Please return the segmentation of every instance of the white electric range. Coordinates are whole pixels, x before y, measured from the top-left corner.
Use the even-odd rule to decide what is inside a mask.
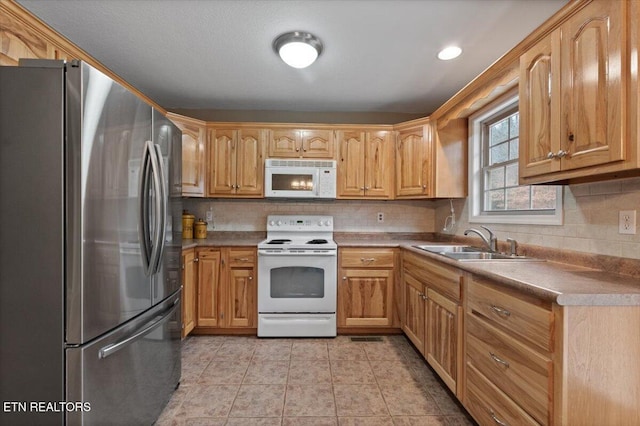
[[[258,337],[288,337],[336,336],[337,278],[337,245],[333,239],[333,218],[329,216],[289,215],[270,215],[267,220],[267,239],[258,244]]]

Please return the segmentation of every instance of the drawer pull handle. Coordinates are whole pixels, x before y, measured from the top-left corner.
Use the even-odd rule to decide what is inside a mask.
[[[361,258],[361,262],[370,263],[375,261],[377,259],[373,258]]]
[[[504,422],[497,417],[493,411],[494,410],[489,410],[489,414],[496,424],[503,426],[508,426],[508,424]]]
[[[489,354],[494,361],[503,365],[509,369],[510,363],[500,358],[493,353],[491,352],[489,352]]]
[[[234,261],[239,262],[248,262],[249,260],[249,258],[235,258]]]
[[[505,318],[510,316],[511,315],[510,311],[507,310],[494,305],[491,305],[491,309],[499,315],[505,317]]]

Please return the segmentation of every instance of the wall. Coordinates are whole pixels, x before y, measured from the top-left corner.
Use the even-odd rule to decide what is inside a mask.
[[[640,259],[640,233],[635,235],[623,235],[618,233],[618,214],[620,210],[640,210],[640,178],[623,179],[589,184],[569,185],[564,187],[564,218],[562,226],[523,225],[488,225],[496,234],[500,241],[504,241],[508,237],[515,238],[519,243],[627,258]],[[465,229],[480,226],[469,222],[468,201],[464,200],[454,200],[454,208],[456,212],[456,228],[451,233],[462,236]],[[436,202],[435,226],[436,232],[441,232],[445,219],[451,213],[448,199]]]
[[[411,201],[360,201],[338,200],[329,201],[323,200],[304,201],[296,200],[262,200],[196,199],[184,199],[184,208],[197,217],[205,219],[207,210],[211,208],[213,212],[215,231],[266,231],[267,215],[275,214],[333,215],[334,219],[334,232],[433,232],[435,211],[433,202],[421,200]],[[384,223],[377,223],[377,212],[384,212]]]

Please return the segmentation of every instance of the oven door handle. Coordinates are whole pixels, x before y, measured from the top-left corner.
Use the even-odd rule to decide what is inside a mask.
[[[324,251],[292,252],[289,251],[275,252],[263,250],[258,250],[258,255],[263,256],[287,256],[291,257],[298,256],[337,256],[337,251],[333,250],[334,251]]]

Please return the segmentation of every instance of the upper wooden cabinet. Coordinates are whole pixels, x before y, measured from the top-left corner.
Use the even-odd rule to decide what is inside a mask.
[[[394,155],[393,134],[389,131],[377,131],[356,130],[352,131],[337,131],[338,150],[337,193],[338,198],[354,199],[363,198],[391,199],[393,195],[394,170]]]
[[[171,113],[167,113],[167,117],[182,131],[182,195],[192,197],[205,197],[205,178],[206,154],[205,150],[206,130],[206,123],[201,121]]]
[[[268,156],[271,158],[334,158],[334,132],[330,129],[302,130],[297,129],[273,129],[269,131]]]
[[[211,128],[209,132],[209,181],[207,195],[215,197],[234,197],[259,198],[263,196],[264,180],[264,168],[265,130],[244,128],[238,129],[223,129]]]
[[[622,161],[628,156],[624,138],[626,99],[622,89],[626,83],[628,60],[625,45],[629,2],[596,0],[587,5],[520,57],[520,183],[546,182],[592,176],[597,165],[596,173],[612,172],[628,168]]]
[[[430,150],[431,134],[427,125],[421,125],[416,127],[400,130],[397,135],[396,146],[396,198],[428,198],[430,194],[431,180],[430,182],[431,168],[431,159]]]

